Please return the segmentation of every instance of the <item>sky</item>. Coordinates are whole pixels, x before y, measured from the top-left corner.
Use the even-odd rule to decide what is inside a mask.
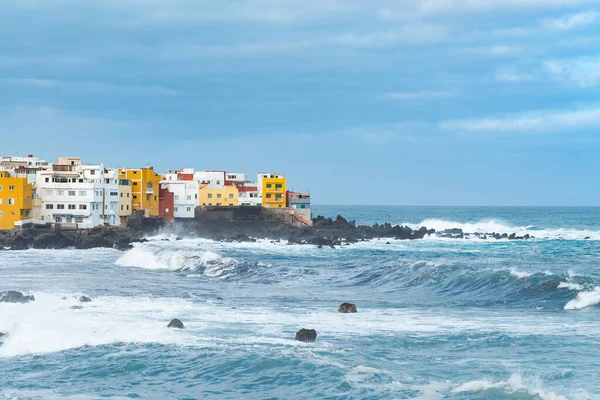
[[[79,156],[84,162],[134,168],[150,164],[160,171],[185,167],[246,173],[250,177],[261,171],[286,174],[291,190],[310,191],[314,204],[385,205],[600,205],[600,0],[135,0],[0,0],[0,155],[34,154],[50,161],[62,156]]]

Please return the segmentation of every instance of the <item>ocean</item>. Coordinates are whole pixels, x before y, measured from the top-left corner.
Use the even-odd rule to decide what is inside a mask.
[[[466,232],[530,233],[536,239],[515,241],[501,240],[427,238],[413,241],[374,240],[334,249],[259,240],[255,243],[220,243],[167,231],[125,252],[109,249],[0,251],[0,291],[11,289],[35,295],[36,301],[28,304],[0,304],[0,331],[8,334],[0,348],[0,399],[86,399],[109,398],[172,399],[533,399],[600,399],[600,208],[520,207],[448,207],[314,206],[314,213],[334,217],[339,213],[362,224],[389,222],[436,229],[461,228]],[[302,328],[315,329],[319,335],[313,344],[293,341],[296,332]],[[339,314],[336,308],[345,301],[357,304],[358,314]],[[171,319],[180,318],[186,326],[182,331],[166,328]],[[90,296],[92,303],[79,303],[75,297]]]

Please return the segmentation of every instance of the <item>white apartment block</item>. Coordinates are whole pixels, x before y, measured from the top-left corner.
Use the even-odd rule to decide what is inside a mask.
[[[225,186],[226,176],[226,171],[196,171],[193,176],[193,180],[199,182],[202,186],[206,185],[210,188],[222,188]]]
[[[40,219],[45,222],[60,224],[75,225],[79,228],[90,228],[103,225],[119,225],[120,221],[118,209],[119,198],[118,171],[114,169],[107,169],[102,165],[82,165],[78,159],[61,159],[58,164],[52,166],[52,169],[37,172],[37,180],[36,200],[40,203]]]
[[[195,214],[195,208],[200,205],[199,193],[200,187],[200,182],[195,180],[189,180],[194,174],[194,169],[183,169],[180,171],[171,171],[165,175],[165,180],[161,181],[161,187],[165,188],[174,195],[174,218],[194,218]]]

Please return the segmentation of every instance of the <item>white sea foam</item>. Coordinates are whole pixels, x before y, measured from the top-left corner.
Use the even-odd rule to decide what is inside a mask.
[[[72,294],[35,292],[36,301],[26,304],[14,304],[0,303],[0,331],[8,334],[0,351],[0,357],[53,352],[76,348],[86,345],[95,346],[117,343],[153,343],[197,347],[232,345],[237,347],[261,345],[295,347],[337,348],[335,341],[370,335],[395,337],[406,334],[424,337],[435,335],[477,332],[502,332],[512,336],[539,334],[539,327],[543,325],[546,335],[570,335],[595,336],[598,330],[597,323],[577,324],[566,329],[564,316],[523,316],[518,313],[513,316],[496,317],[465,311],[450,312],[446,309],[430,310],[424,314],[422,309],[378,309],[360,308],[360,317],[337,313],[337,302],[326,307],[308,310],[302,307],[278,310],[267,306],[247,304],[229,299],[220,302],[174,298],[118,297],[113,296],[93,298],[93,302],[83,304],[84,309],[74,310],[70,307],[79,304]],[[315,328],[319,334],[317,343],[304,344],[293,340],[294,334],[301,327]],[[172,318],[181,318],[186,328],[180,332],[165,327]],[[60,300],[67,295],[68,300]],[[225,336],[218,332],[228,332]]]
[[[567,282],[561,282],[558,286],[557,288],[560,289],[565,289],[579,291],[583,290],[583,286],[579,284],[575,283]]]
[[[0,357],[53,352],[80,347],[86,345],[97,346],[116,342],[180,344],[190,343],[188,334],[184,331],[175,332],[165,327],[169,320],[178,316],[189,307],[189,303],[179,299],[126,298],[114,297],[94,298],[92,302],[83,304],[83,309],[75,310],[70,307],[79,303],[71,295],[63,294],[35,293],[36,301],[26,304],[0,304],[0,331],[8,333],[4,343],[0,348]],[[62,300],[63,295],[69,299]]]
[[[514,233],[518,236],[523,236],[527,234],[532,235],[539,239],[552,239],[581,240],[588,238],[591,240],[600,240],[600,230],[585,230],[564,228],[546,229],[535,229],[532,225],[524,226],[512,226],[499,220],[490,219],[471,223],[467,223],[438,219],[426,219],[417,224],[409,223],[401,224],[416,229],[424,226],[430,229],[435,229],[437,232],[455,228],[460,229],[465,233],[475,234],[476,233],[482,234],[489,233],[509,234]],[[434,235],[429,238],[436,238]],[[472,239],[477,240],[474,236]]]
[[[579,310],[588,307],[600,304],[600,287],[596,287],[591,291],[583,291],[579,293],[576,298],[570,301],[565,305],[564,310]]]
[[[526,278],[531,276],[531,273],[519,271],[513,268],[512,267],[509,271],[511,275],[516,277],[519,279],[521,279]]]
[[[488,391],[493,389],[502,391],[506,394],[524,394],[538,398],[542,400],[568,400],[565,396],[543,389],[539,382],[529,383],[525,383],[520,375],[516,374],[513,374],[508,381],[494,382],[483,380],[472,381],[461,385],[453,390],[454,393],[475,393]]]

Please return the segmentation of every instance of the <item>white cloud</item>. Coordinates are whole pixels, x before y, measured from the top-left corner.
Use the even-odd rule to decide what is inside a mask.
[[[438,98],[443,98],[452,97],[456,96],[456,93],[447,91],[418,91],[416,92],[388,92],[383,94],[382,96],[384,99],[393,100],[405,101]]]
[[[109,84],[96,81],[66,81],[32,78],[4,78],[0,80],[0,86],[10,86],[46,89],[50,88],[85,93],[113,93],[131,95],[180,95],[184,92],[161,86],[141,86],[119,85]]]
[[[517,72],[511,69],[500,69],[496,71],[496,80],[503,82],[510,82],[514,83],[521,82],[525,82],[534,80],[533,76],[529,74]]]
[[[556,60],[545,61],[544,66],[546,71],[555,79],[584,88],[588,88],[596,86],[600,81],[600,55],[593,57],[584,57],[572,59]]]
[[[461,132],[486,133],[524,133],[545,132],[570,131],[576,131],[584,129],[600,127],[600,107],[574,110],[551,110],[531,112],[498,118],[491,118],[460,120],[453,120],[440,123],[441,128],[448,131]]]
[[[600,13],[592,11],[569,15],[560,18],[548,19],[544,20],[542,24],[547,29],[563,31],[567,31],[582,27],[591,25],[599,19]]]

